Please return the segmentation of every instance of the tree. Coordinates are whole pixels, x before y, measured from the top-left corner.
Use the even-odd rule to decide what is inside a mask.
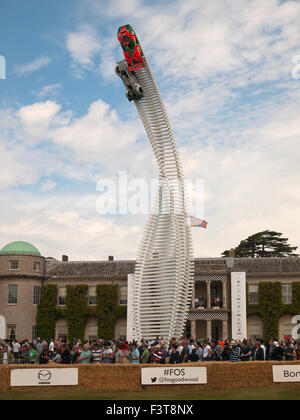
[[[234,249],[235,253],[235,257],[250,257],[254,258],[265,257],[286,257],[290,256],[295,257],[300,256],[292,251],[297,250],[297,247],[293,247],[288,244],[288,238],[283,238],[282,234],[274,231],[266,230],[267,231],[260,232],[250,236],[246,239],[241,241],[239,245]],[[227,250],[222,253],[222,257],[229,257],[231,251]]]

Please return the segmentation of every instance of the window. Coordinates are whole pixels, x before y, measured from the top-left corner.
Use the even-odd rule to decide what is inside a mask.
[[[19,261],[17,260],[10,260],[10,270],[19,270]]]
[[[120,305],[127,305],[128,294],[128,290],[127,286],[120,286]]]
[[[16,325],[7,325],[7,335],[8,339],[12,340],[16,339]]]
[[[120,327],[119,331],[120,339],[122,339],[122,340],[126,339],[127,333],[127,325],[125,324],[121,324]]]
[[[259,297],[258,290],[259,286],[257,285],[249,285],[248,288],[249,286],[248,292],[249,304],[259,304]]]
[[[96,305],[97,303],[97,297],[96,286],[91,286],[93,287],[89,287],[89,300],[88,298],[89,305]]]
[[[67,305],[66,304],[67,288],[65,287],[59,287],[58,296],[58,304],[61,306]]]
[[[40,286],[34,286],[33,293],[33,304],[35,305],[39,305],[40,301]]]
[[[283,328],[282,331],[284,337],[292,337],[292,331],[294,327],[294,324],[284,324],[282,328]]]
[[[38,272],[40,272],[40,262],[34,262],[33,265],[33,271]]]
[[[255,340],[261,338],[262,334],[261,325],[258,324],[254,325],[256,324],[249,326],[249,336],[251,340]]]
[[[36,340],[38,338],[37,327],[35,324],[33,327],[32,325],[32,340]]]
[[[89,341],[93,341],[98,339],[98,327],[96,326],[90,326],[88,329],[88,336]]]
[[[292,285],[290,284],[284,284],[286,285],[282,285],[282,303],[285,304],[292,304]]]
[[[8,304],[17,304],[18,302],[18,285],[13,284],[9,284],[11,285],[8,285]]]
[[[67,325],[63,324],[61,325],[59,325],[58,330],[58,338],[61,338],[65,343],[67,340],[68,334],[68,330]]]

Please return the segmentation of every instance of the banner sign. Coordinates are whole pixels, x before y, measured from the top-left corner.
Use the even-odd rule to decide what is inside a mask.
[[[173,367],[151,368],[141,368],[142,379],[142,385],[176,385],[207,384],[207,367],[183,367]]]
[[[45,368],[43,369],[13,369],[11,372],[11,386],[17,387],[38,386],[69,386],[78,385],[78,369],[72,368],[69,369],[65,368],[49,369]]]
[[[6,339],[6,322],[4,316],[0,315],[0,339]]]
[[[135,287],[134,280],[134,274],[128,274],[128,289],[127,310],[127,341],[131,342],[135,340],[137,340],[136,325],[134,309],[134,291],[135,293],[134,285]]]
[[[234,340],[238,340],[242,341],[247,338],[247,307],[246,284],[246,272],[231,272],[231,287],[232,309],[232,337]]]
[[[273,370],[273,382],[278,382],[282,383],[287,382],[300,382],[300,365],[274,365],[272,366]]]

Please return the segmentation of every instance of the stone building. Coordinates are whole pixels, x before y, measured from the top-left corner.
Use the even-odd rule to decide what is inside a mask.
[[[27,242],[13,242],[0,250],[0,316],[4,316],[6,323],[7,337],[27,338],[31,339],[37,337],[36,316],[42,288],[46,285],[56,285],[58,290],[57,307],[64,309],[68,285],[88,285],[87,305],[91,308],[96,305],[96,286],[103,284],[113,284],[118,286],[118,305],[127,306],[127,276],[134,272],[135,261],[115,261],[112,256],[106,261],[69,261],[68,256],[63,256],[61,261],[41,256],[37,248]],[[227,338],[231,336],[231,275],[232,271],[246,271],[248,303],[252,305],[258,304],[259,296],[259,283],[264,282],[280,282],[282,290],[282,305],[291,305],[293,301],[293,283],[300,283],[300,258],[263,258],[259,259],[243,258],[214,258],[210,259],[195,259],[195,272],[193,294],[186,331],[191,337]],[[256,314],[248,315],[248,338],[257,338],[263,336],[263,318]],[[281,339],[292,332],[292,315],[284,315],[279,320],[279,335]],[[97,337],[97,319],[89,318],[85,328],[85,339]],[[114,331],[115,338],[126,337],[126,317],[116,320]],[[55,336],[68,337],[68,326],[66,320],[60,319],[56,321]]]

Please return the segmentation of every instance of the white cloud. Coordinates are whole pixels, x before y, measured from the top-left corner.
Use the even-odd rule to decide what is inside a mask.
[[[38,58],[37,58],[31,62],[28,63],[24,65],[16,65],[14,68],[15,73],[20,76],[37,71],[44,67],[48,66],[50,64],[52,60],[50,57],[43,56]]]
[[[41,191],[44,192],[48,192],[53,191],[57,184],[55,181],[48,180],[44,182],[41,187]]]
[[[66,47],[70,54],[73,61],[73,67],[77,76],[81,76],[83,70],[90,69],[94,68],[94,60],[95,56],[99,53],[101,46],[100,42],[97,38],[97,34],[91,27],[87,26],[83,26],[80,30],[76,32],[72,32],[67,35],[66,42]]]
[[[45,85],[40,91],[37,95],[39,98],[43,98],[47,96],[51,96],[52,97],[57,95],[58,91],[62,88],[62,84],[60,83],[54,83],[56,84]]]

